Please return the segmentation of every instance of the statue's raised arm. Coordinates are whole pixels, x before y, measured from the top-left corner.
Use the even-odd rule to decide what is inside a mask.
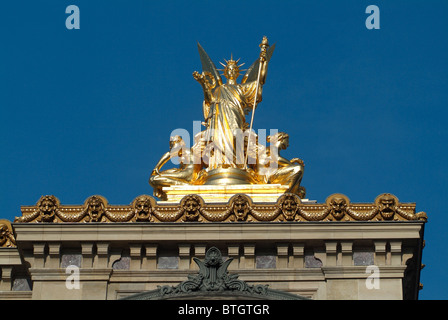
[[[260,45],[261,50],[259,58],[248,68],[242,79],[241,83],[243,84],[247,82],[257,81],[258,76],[258,72],[260,69],[260,74],[259,83],[264,86],[266,79],[268,64],[271,58],[275,48],[275,44],[269,46],[267,37],[263,37],[263,39]],[[261,62],[261,68],[259,67]]]

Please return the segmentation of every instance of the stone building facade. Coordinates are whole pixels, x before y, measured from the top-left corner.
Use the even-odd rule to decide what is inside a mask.
[[[427,218],[424,212],[415,213],[415,203],[402,203],[392,194],[380,194],[373,203],[352,203],[344,194],[331,195],[321,204],[301,199],[294,194],[283,194],[274,202],[254,202],[249,194],[237,194],[224,201],[209,203],[204,195],[189,194],[174,202],[158,202],[150,196],[139,196],[128,205],[110,205],[103,196],[91,196],[81,205],[62,205],[55,196],[44,196],[34,206],[22,206],[22,215],[12,222],[0,220],[1,233],[0,264],[1,272],[0,299],[30,299],[34,300],[61,299],[119,299],[168,285],[176,285],[199,270],[193,258],[203,259],[208,249],[214,246],[220,250],[225,259],[233,258],[228,271],[238,274],[240,279],[250,284],[268,285],[272,289],[317,300],[354,299],[418,299],[422,258],[424,228]]]

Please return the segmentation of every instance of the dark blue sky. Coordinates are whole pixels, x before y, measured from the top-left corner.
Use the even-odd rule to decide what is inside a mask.
[[[426,246],[424,250],[421,299],[448,299],[445,267],[448,255],[446,232],[448,227],[446,215],[447,165],[448,48],[447,1],[378,1],[349,0],[337,1],[92,1],[74,0],[21,1],[2,2],[0,13],[1,48],[0,53],[0,197],[1,217],[12,220],[20,214],[20,205],[34,205],[42,194],[54,194],[65,204],[81,204],[90,195],[101,194],[112,204],[128,204],[139,194],[153,194],[147,178],[159,158],[167,150],[170,133],[179,127],[192,131],[193,120],[202,120],[202,90],[191,75],[194,70],[202,71],[197,49],[198,40],[217,64],[233,54],[248,66],[258,57],[260,40],[265,35],[277,46],[271,61],[263,99],[255,114],[254,129],[277,129],[290,134],[290,146],[283,154],[287,158],[300,157],[305,161],[306,169],[302,184],[307,188],[307,197],[322,202],[332,193],[344,193],[354,202],[372,202],[380,193],[393,193],[403,202],[416,202],[418,211],[426,211],[430,219],[425,230]],[[65,29],[66,7],[72,4],[79,6],[81,19],[79,31]],[[380,7],[380,30],[367,30],[365,8],[371,4]]]

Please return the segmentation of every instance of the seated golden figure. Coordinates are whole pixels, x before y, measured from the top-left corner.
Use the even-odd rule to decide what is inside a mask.
[[[257,169],[256,168],[258,175],[262,176],[265,183],[272,184],[280,184],[289,186],[288,193],[293,193],[299,195],[300,198],[304,198],[305,194],[305,189],[300,186],[304,171],[304,162],[298,158],[294,158],[290,160],[280,156],[280,150],[286,149],[289,145],[289,135],[280,131],[278,134],[268,136],[266,141],[270,143],[270,147],[265,150],[264,156],[258,158]]]
[[[199,178],[202,165],[200,158],[201,152],[201,141],[195,144],[191,149],[187,149],[185,143],[180,136],[175,136],[171,138],[170,145],[170,151],[166,152],[160,159],[154,169],[149,179],[149,184],[154,188],[154,196],[166,201],[167,196],[162,190],[163,187],[169,187],[175,185],[188,185],[195,184],[195,181]],[[179,167],[160,171],[163,166],[171,159],[175,158],[179,157]]]

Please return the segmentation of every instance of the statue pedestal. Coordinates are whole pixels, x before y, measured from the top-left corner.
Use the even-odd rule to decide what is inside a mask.
[[[238,168],[218,168],[208,172],[204,185],[242,185],[251,184],[253,178],[247,170],[243,170]]]
[[[287,191],[288,187],[287,185],[273,184],[242,184],[238,185],[194,185],[182,186],[164,187],[163,190],[167,195],[167,203],[178,203],[185,196],[191,194],[195,194],[203,198],[206,203],[226,203],[233,195],[240,193],[248,195],[253,201],[258,203],[263,202],[267,202],[269,203],[276,202],[279,197]]]

